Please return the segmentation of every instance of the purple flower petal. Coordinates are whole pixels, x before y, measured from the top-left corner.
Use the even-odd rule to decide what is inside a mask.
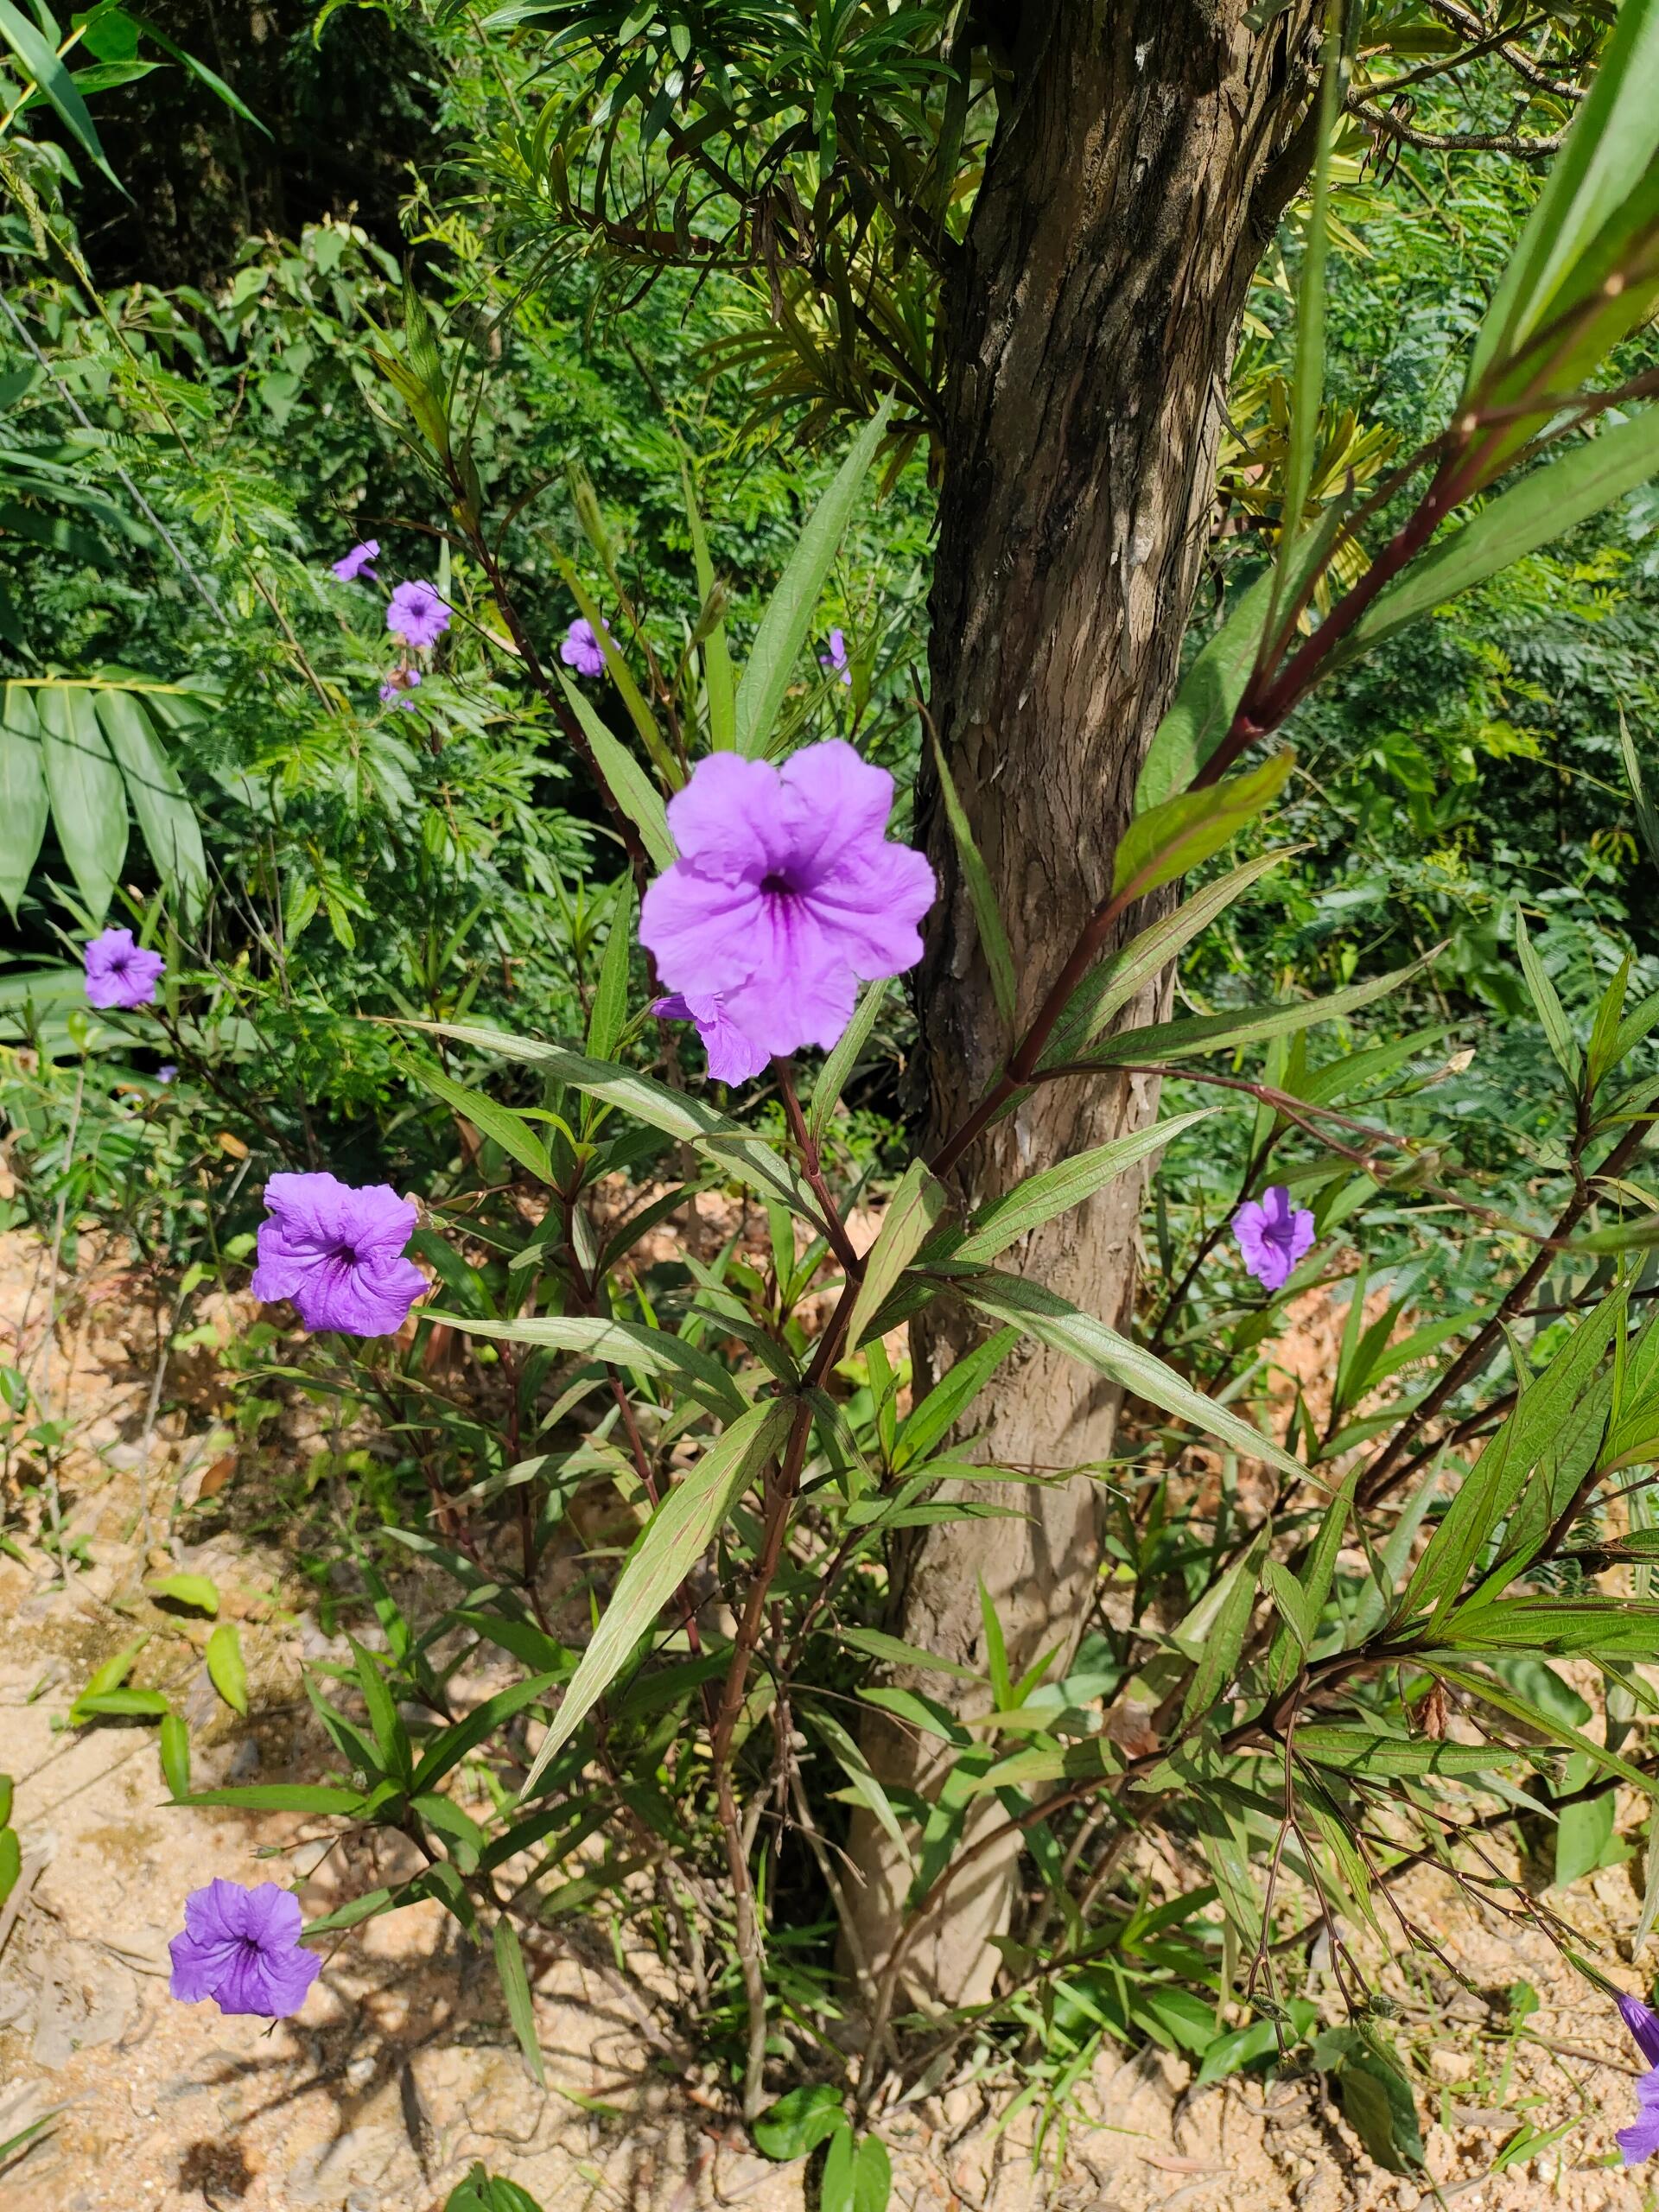
[[[251,1287],[262,1302],[291,1299],[307,1331],[334,1329],[364,1338],[395,1334],[427,1286],[421,1271],[403,1255],[417,1221],[417,1209],[385,1185],[357,1188],[340,1182],[330,1173],[283,1173],[271,1175],[264,1193],[270,1215],[257,1232],[257,1262]]]
[[[1272,1293],[1280,1290],[1313,1243],[1314,1219],[1311,1210],[1292,1208],[1286,1186],[1270,1186],[1260,1201],[1246,1201],[1236,1212],[1233,1222],[1234,1233],[1247,1269]]]
[[[583,676],[594,677],[602,673],[606,664],[602,647],[587,618],[579,617],[569,625],[560,649],[561,659]],[[608,632],[610,625],[601,617],[603,628]]]
[[[213,1998],[224,2013],[278,2018],[297,2013],[321,1968],[321,1959],[300,1948],[301,1911],[293,1895],[268,1882],[250,1888],[219,1878],[186,1899],[184,1931],[170,1940],[171,1994],[187,2003]]]
[[[84,957],[87,999],[96,1008],[130,1010],[155,1001],[157,983],[166,964],[161,954],[137,946],[130,929],[111,927],[85,946]]]
[[[346,555],[331,564],[333,575],[341,582],[349,582],[363,573],[373,578],[374,571],[371,564],[379,553],[379,542],[374,538],[354,544]]]
[[[785,1054],[804,1045],[834,1046],[850,1018],[857,982],[899,974],[921,957],[918,925],[936,895],[932,873],[924,856],[886,838],[893,781],[841,740],[804,748],[779,769],[726,751],[701,760],[686,787],[669,803],[669,820],[681,857],[649,887],[642,907],[640,938],[654,956],[663,983],[693,1003],[713,994],[756,1051]]]
[[[401,583],[394,589],[386,610],[386,629],[412,647],[422,648],[432,645],[450,625],[451,610],[431,583],[421,579]]]
[[[1634,1997],[1619,1992],[1615,1998],[1618,2008],[1625,2024],[1649,2065],[1659,2069],[1659,2014]]]
[[[1626,2167],[1643,2162],[1659,2151],[1659,2064],[1637,2083],[1638,2117],[1630,2126],[1618,2132],[1616,2138]],[[1625,2000],[1620,1999],[1620,2010],[1624,2012]],[[1643,2052],[1648,2055],[1645,2043]]]
[[[663,1019],[694,1021],[705,1050],[709,1078],[734,1084],[746,1082],[764,1070],[770,1056],[765,1046],[757,1044],[733,1019],[723,996],[717,992],[690,997],[674,994],[654,1001],[652,1011]]]

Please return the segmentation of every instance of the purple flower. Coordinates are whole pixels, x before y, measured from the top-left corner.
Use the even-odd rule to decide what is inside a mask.
[[[131,1010],[155,1001],[156,985],[166,964],[161,954],[138,947],[127,928],[109,928],[86,944],[84,956],[87,1000],[97,1008]]]
[[[662,1019],[695,1021],[707,1056],[709,1078],[730,1084],[744,1083],[764,1069],[770,1055],[753,1041],[728,1014],[723,995],[714,993],[690,996],[676,994],[654,1001],[651,1010]]]
[[[348,582],[365,573],[372,579],[376,574],[371,563],[378,556],[380,550],[378,540],[370,539],[353,545],[345,556],[331,564],[334,575],[342,582]]]
[[[1286,1186],[1269,1186],[1260,1202],[1246,1201],[1234,1216],[1233,1229],[1247,1268],[1269,1292],[1280,1289],[1314,1242],[1314,1217],[1310,1210],[1292,1207]]]
[[[719,995],[725,1020],[740,1030],[760,1055],[786,1054],[806,1044],[833,1047],[851,1016],[857,982],[900,974],[921,958],[918,925],[936,896],[933,873],[923,855],[884,836],[893,786],[887,772],[862,760],[850,744],[836,739],[801,749],[780,768],[724,751],[702,759],[667,811],[681,857],[649,887],[643,903],[639,937],[655,956],[662,983],[691,1004]]]
[[[321,1958],[298,1946],[302,1915],[293,1894],[268,1881],[250,1888],[218,1877],[186,1899],[184,1931],[170,1940],[172,1996],[186,2003],[213,1998],[225,2014],[283,2018],[297,2013],[321,1967]]]
[[[1626,2166],[1643,2162],[1659,2150],[1659,2014],[1633,1997],[1615,1992],[1617,2007],[1643,2055],[1649,2063],[1650,2071],[1637,2082],[1638,2118],[1628,2127],[1618,2132],[1617,2139]]]
[[[853,680],[849,664],[844,632],[839,627],[831,629],[829,634],[830,652],[818,656],[819,664],[826,669],[839,672],[842,684],[850,687]]]
[[[175,1080],[178,1072],[176,1065],[169,1063],[162,1065],[157,1071],[157,1081],[163,1085],[170,1085]]]
[[[404,694],[421,684],[422,674],[418,669],[407,665],[400,665],[394,668],[379,687],[378,696],[382,705],[396,704],[402,709],[413,710],[416,702]]]
[[[593,677],[601,674],[605,667],[603,650],[589,622],[580,616],[570,624],[560,649],[560,656],[564,664],[575,669],[580,675]],[[601,619],[602,626],[607,633],[610,628],[607,620]]]
[[[343,1184],[329,1173],[279,1173],[270,1176],[263,1195],[270,1215],[257,1230],[258,1262],[251,1281],[254,1295],[264,1302],[291,1299],[307,1331],[332,1329],[362,1337],[390,1336],[400,1328],[426,1283],[419,1269],[403,1255],[418,1219],[416,1205],[384,1184],[358,1188]]]
[[[429,581],[417,580],[399,584],[393,591],[386,612],[387,629],[412,647],[429,647],[448,628],[452,611]]]

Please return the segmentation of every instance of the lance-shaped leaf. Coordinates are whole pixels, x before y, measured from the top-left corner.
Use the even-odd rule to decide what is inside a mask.
[[[39,722],[31,690],[20,685],[7,684],[0,696],[0,894],[15,919],[43,840],[49,810]]]
[[[556,1180],[545,1146],[524,1119],[480,1091],[454,1081],[436,1067],[416,1061],[410,1070],[419,1082],[467,1120],[545,1185],[550,1185]]]
[[[1072,1157],[1030,1177],[978,1210],[964,1232],[940,1246],[939,1255],[961,1262],[988,1262],[1049,1219],[1083,1204],[1088,1198],[1169,1143],[1174,1136],[1217,1111],[1206,1107],[1154,1124]]]
[[[1571,1085],[1577,1085],[1581,1071],[1581,1057],[1560,1000],[1528,933],[1523,914],[1517,906],[1515,917],[1516,950],[1527,986],[1552,1052]]]
[[[932,734],[932,752],[946,818],[956,845],[992,986],[994,998],[1003,1020],[1011,1027],[1015,1020],[1016,992],[1013,957],[992,881],[963,807],[937,734]]]
[[[893,979],[880,979],[864,986],[850,1023],[819,1071],[804,1115],[810,1137],[820,1142],[871,1033]]]
[[[1389,1736],[1361,1728],[1318,1725],[1297,1726],[1293,1748],[1299,1756],[1353,1775],[1392,1778],[1434,1775],[1465,1776],[1510,1768],[1521,1763],[1524,1753],[1505,1746],[1465,1744]]]
[[[805,642],[842,536],[855,510],[864,478],[886,432],[893,402],[889,396],[858,435],[833,481],[809,518],[759,625],[736,692],[735,712],[736,749],[747,757],[758,757],[766,750],[798,656]]]
[[[556,671],[570,706],[590,745],[601,772],[617,806],[633,824],[652,863],[660,869],[666,869],[677,857],[661,794],[632,753],[614,736],[583,692],[560,670]]]
[[[1198,1391],[1147,1350],[1133,1343],[1043,1286],[993,1272],[954,1287],[968,1301],[998,1320],[1015,1325],[1036,1339],[1090,1366],[1141,1398],[1235,1452],[1264,1462],[1300,1480],[1307,1471],[1290,1454],[1239,1416]]]
[[[709,737],[712,750],[735,749],[736,741],[734,676],[722,619],[709,620],[706,614],[699,625],[708,702]],[[705,611],[716,605],[716,579],[688,457],[682,448],[680,463],[698,591]]]
[[[90,691],[84,687],[54,686],[40,690],[35,702],[41,734],[46,776],[59,842],[80,892],[95,920],[103,917],[120,874],[128,844],[128,814],[124,783],[95,713]]]
[[[0,37],[54,111],[74,142],[124,197],[129,196],[105,156],[94,124],[81,94],[63,60],[34,22],[9,0],[0,0]]]
[[[92,691],[95,711],[124,780],[134,812],[158,872],[188,911],[205,896],[208,883],[206,859],[198,822],[176,772],[136,696],[125,690],[101,686]]]
[[[1254,1007],[1120,1032],[1090,1050],[1084,1064],[1101,1067],[1190,1058],[1292,1034],[1325,1020],[1341,1019],[1402,986],[1433,957],[1433,954],[1407,967],[1319,998]]]
[[[631,1549],[610,1601],[557,1709],[520,1795],[530,1795],[546,1767],[616,1676],[667,1600],[713,1539],[751,1473],[779,1446],[794,1415],[788,1401],[772,1400],[747,1411],[680,1480],[652,1517]]]
[[[933,1228],[949,1209],[949,1194],[922,1160],[911,1162],[887,1208],[878,1236],[865,1260],[865,1272],[855,1297],[847,1337],[849,1348],[856,1351],[868,1330],[870,1322]]]
[[[645,1374],[671,1376],[722,1415],[734,1418],[747,1410],[747,1402],[734,1377],[707,1351],[664,1331],[620,1320],[582,1315],[547,1316],[496,1321],[427,1309],[423,1318],[493,1340],[522,1343],[578,1352],[607,1363],[633,1368]]]
[[[1279,795],[1294,762],[1294,753],[1287,748],[1276,753],[1254,768],[1211,788],[1181,793],[1135,817],[1119,842],[1114,865],[1113,895],[1140,897],[1185,874],[1211,857]]]

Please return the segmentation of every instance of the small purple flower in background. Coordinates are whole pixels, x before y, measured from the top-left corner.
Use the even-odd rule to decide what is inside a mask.
[[[452,611],[429,581],[417,580],[399,584],[392,592],[386,613],[386,628],[413,648],[431,646],[449,626]]]
[[[602,673],[605,667],[603,650],[588,619],[579,617],[570,624],[560,649],[561,660],[583,676],[594,677]],[[610,627],[607,620],[601,618],[602,627],[608,633]]]
[[[298,2013],[321,1966],[320,1957],[299,1947],[302,1913],[294,1895],[269,1881],[250,1888],[218,1877],[185,1900],[185,1930],[170,1940],[172,1996],[187,2003],[213,1998],[223,2014],[284,2018]]]
[[[831,629],[829,634],[830,652],[818,656],[819,664],[825,669],[838,672],[842,684],[850,688],[853,680],[849,664],[844,632],[838,627]]]
[[[257,1232],[258,1262],[251,1283],[255,1296],[264,1302],[291,1299],[307,1331],[332,1329],[362,1337],[390,1336],[398,1330],[427,1285],[419,1269],[403,1255],[418,1219],[414,1202],[399,1198],[389,1185],[351,1187],[327,1172],[273,1173],[263,1194],[270,1215]]]
[[[416,702],[406,694],[423,682],[421,671],[407,664],[395,666],[379,687],[378,696],[382,705],[397,704],[401,709],[413,710]]]
[[[379,542],[374,538],[354,544],[344,556],[331,564],[333,575],[342,582],[348,582],[365,574],[374,579],[375,571],[372,564],[380,552]]]
[[[918,925],[936,897],[932,871],[923,855],[885,836],[894,789],[890,775],[867,762],[843,740],[803,747],[780,767],[724,751],[699,760],[687,785],[669,802],[667,817],[681,856],[646,889],[639,938],[655,957],[661,982],[691,1005],[719,997],[722,1020],[738,1029],[760,1056],[790,1053],[805,1044],[832,1048],[851,1018],[857,982],[895,976],[916,963],[923,951]]]
[[[87,999],[96,1008],[130,1010],[155,1001],[156,984],[166,966],[162,955],[137,946],[130,929],[109,928],[86,945],[84,956]]]
[[[1276,1185],[1268,1188],[1261,1201],[1246,1201],[1234,1217],[1233,1228],[1246,1268],[1270,1292],[1281,1288],[1297,1264],[1312,1246],[1314,1237],[1314,1217],[1310,1210],[1292,1207],[1287,1187]]]
[[[654,1001],[651,1010],[661,1019],[695,1022],[707,1057],[709,1078],[734,1084],[747,1081],[766,1067],[770,1055],[755,1043],[728,1017],[721,993],[685,995],[675,994]]]
[[[162,1064],[157,1071],[157,1081],[163,1085],[170,1085],[175,1080],[178,1072],[176,1064]]]
[[[1639,2117],[1629,2127],[1618,2132],[1617,2139],[1626,2166],[1642,2163],[1659,2151],[1659,2014],[1631,1996],[1616,1992],[1616,2000],[1619,2012],[1650,2069],[1636,2085]]]

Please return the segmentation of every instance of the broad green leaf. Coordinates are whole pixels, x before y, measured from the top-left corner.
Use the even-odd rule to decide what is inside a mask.
[[[632,876],[626,874],[620,879],[613,902],[612,917],[589,1020],[586,1049],[592,1057],[603,1059],[611,1056],[626,1025],[629,972],[634,913]]]
[[[94,124],[68,69],[40,29],[9,0],[0,0],[0,37],[51,105],[75,143],[124,198],[130,197],[105,159]]]
[[[619,1065],[588,1058],[567,1048],[472,1025],[410,1022],[406,1026],[449,1038],[480,1052],[537,1065],[552,1077],[697,1148],[731,1175],[743,1174],[822,1229],[823,1225],[815,1201],[775,1148],[690,1093],[678,1092]]]
[[[855,1299],[847,1338],[849,1351],[857,1351],[878,1311],[950,1205],[949,1194],[923,1161],[913,1160],[905,1172],[887,1207],[876,1240],[865,1258],[865,1272]]]
[[[1311,2031],[1318,2021],[1317,2007],[1304,1999],[1291,1999],[1286,2007],[1287,2019],[1263,2018],[1217,2037],[1207,2048],[1194,2086],[1203,2087],[1228,2077],[1256,2061],[1289,2053]]]
[[[1280,795],[1294,764],[1295,754],[1286,747],[1251,769],[1210,788],[1181,793],[1135,817],[1119,843],[1114,864],[1113,895],[1141,897],[1207,861]]]
[[[824,1061],[815,1081],[804,1116],[809,1135],[821,1143],[846,1084],[855,1068],[890,987],[891,979],[880,979],[865,985],[849,1027]]]
[[[756,758],[766,752],[798,658],[806,640],[843,534],[855,508],[864,478],[885,434],[893,405],[891,397],[884,398],[873,418],[858,435],[839,471],[807,522],[760,620],[738,684],[735,703],[736,749],[747,757]]]
[[[1257,857],[1192,893],[1179,906],[1141,932],[1086,977],[1069,1002],[1039,1064],[1045,1068],[1070,1059],[1214,919],[1265,874],[1288,857],[1289,849],[1282,849]]]
[[[171,1711],[162,1719],[158,1741],[158,1751],[163,1778],[173,1801],[182,1803],[189,1795],[191,1764],[190,1738],[188,1725],[180,1714]]]
[[[128,817],[124,785],[96,715],[89,690],[53,685],[38,690],[35,703],[41,726],[45,772],[59,843],[93,919],[102,919],[120,875],[128,844]]]
[[[476,1126],[480,1132],[546,1185],[551,1186],[556,1179],[544,1143],[521,1116],[503,1107],[482,1092],[457,1083],[434,1065],[411,1058],[410,1072],[427,1089]]]
[[[248,1684],[238,1631],[234,1624],[226,1622],[217,1626],[209,1637],[205,1655],[208,1674],[217,1691],[235,1711],[245,1717],[248,1711]]]
[[[1045,1344],[1096,1370],[1135,1395],[1233,1451],[1269,1465],[1298,1479],[1306,1478],[1306,1470],[1281,1446],[1231,1411],[1198,1391],[1145,1348],[1135,1344],[1041,1285],[995,1273],[957,1286],[964,1299],[996,1319],[1013,1324]]]
[[[943,804],[959,858],[998,1010],[1010,1028],[1015,1020],[1017,995],[1012,952],[993,886],[936,734],[932,734],[932,750]]]
[[[1605,427],[1571,447],[1561,458],[1532,469],[1510,489],[1493,498],[1462,527],[1437,542],[1376,598],[1357,625],[1349,641],[1334,651],[1329,666],[1335,671],[1403,625],[1478,585],[1606,507],[1659,471],[1659,408],[1648,407],[1618,426]]]
[[[853,2163],[851,2212],[888,2212],[892,2189],[892,2171],[889,2153],[880,2137],[869,2133],[860,2141]]]
[[[173,764],[135,695],[115,688],[99,688],[91,695],[111,752],[124,778],[127,793],[158,874],[175,892],[186,912],[194,911],[206,895],[209,877],[198,821]]]
[[[1629,1855],[1615,1839],[1616,1799],[1611,1786],[1598,1796],[1561,1806],[1556,1827],[1553,1882],[1555,1887],[1566,1887],[1604,1866]]]
[[[808,2154],[844,2123],[840,2092],[832,2083],[820,2082],[791,2089],[767,2107],[755,2122],[752,2131],[756,2145],[765,2157],[779,2162],[789,2162]]]
[[[1289,1035],[1325,1021],[1341,1019],[1400,988],[1428,964],[1427,960],[1317,999],[1246,1007],[1219,1014],[1196,1017],[1117,1033],[1103,1043],[1095,1043],[1083,1058],[1083,1065],[1098,1067],[1189,1058]]]
[[[505,2178],[489,2175],[481,2164],[474,2164],[469,2173],[446,2199],[443,2212],[543,2212],[543,2208],[519,2185]]]
[[[39,724],[32,694],[29,689],[8,683],[0,696],[0,895],[15,919],[44,838],[49,808]]]
[[[648,1522],[630,1552],[609,1603],[554,1716],[519,1796],[528,1795],[550,1762],[609,1686],[661,1609],[713,1539],[752,1471],[778,1448],[794,1416],[792,1403],[775,1399],[747,1409],[680,1479]]]
[[[990,1262],[1044,1223],[1081,1205],[1094,1193],[1167,1144],[1179,1134],[1217,1111],[1206,1107],[1156,1123],[1065,1160],[1024,1180],[1006,1194],[988,1203],[975,1214],[959,1243],[950,1243],[949,1255],[954,1262]]]
[[[148,1582],[144,1586],[153,1597],[171,1601],[212,1617],[218,1614],[220,1601],[217,1585],[207,1576],[188,1573],[178,1573]]]
[[[662,795],[630,751],[612,734],[584,693],[560,670],[556,671],[571,708],[592,748],[601,772],[619,809],[633,824],[651,861],[659,869],[666,869],[677,857]]]
[[[1571,1086],[1576,1088],[1582,1070],[1581,1056],[1559,998],[1530,940],[1522,912],[1517,905],[1515,914],[1515,931],[1516,950],[1529,994],[1553,1054]]]
[[[671,1376],[715,1410],[734,1418],[748,1409],[748,1402],[734,1379],[712,1355],[674,1335],[637,1324],[588,1316],[542,1316],[516,1320],[488,1321],[427,1308],[425,1319],[491,1339],[549,1346],[650,1374]]]
[[[519,1938],[506,1912],[497,1918],[493,1936],[494,1961],[508,2010],[510,2021],[531,2070],[538,2084],[545,2089],[546,2077],[535,2023],[534,2006]]]

